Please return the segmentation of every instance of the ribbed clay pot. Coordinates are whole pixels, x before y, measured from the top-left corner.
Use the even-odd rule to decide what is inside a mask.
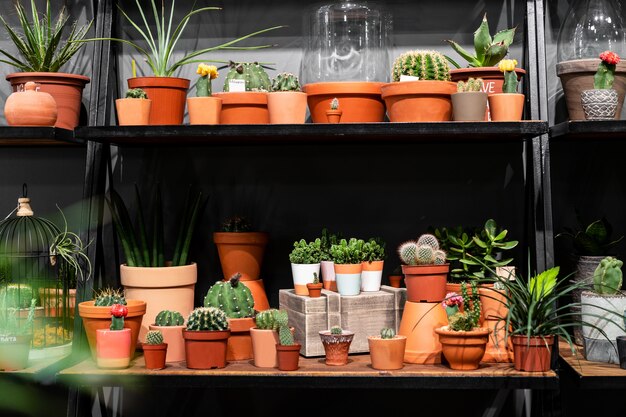
[[[330,123],[327,118],[327,113],[334,98],[338,98],[341,111],[342,109],[341,123],[354,123],[383,122],[385,115],[385,104],[381,97],[381,87],[385,84],[380,82],[320,82],[306,84],[302,89],[307,95],[308,105],[313,123]]]
[[[382,88],[382,97],[385,101],[390,122],[429,122],[448,121],[452,120],[452,108],[451,95],[457,91],[456,83],[444,81],[410,81],[387,83]]]
[[[222,99],[222,109],[220,117],[220,124],[267,124],[270,122],[268,106],[268,93],[264,92],[223,92],[219,93],[213,93],[213,96]]]
[[[551,369],[551,353],[554,340],[554,336],[534,337],[527,338],[526,336],[514,335],[512,339],[514,358],[514,368],[519,371],[538,372],[545,372]]]
[[[484,356],[489,334],[489,329],[482,328],[469,331],[454,331],[449,329],[448,326],[445,326],[434,331],[439,335],[439,340],[442,346],[442,353],[451,368],[457,370],[473,370],[478,369],[480,362]]]
[[[440,302],[446,298],[446,283],[450,265],[445,263],[444,265],[402,265],[402,270],[405,277],[405,285],[407,289],[407,301],[416,302]]]
[[[333,366],[340,366],[348,364],[348,358],[350,346],[354,337],[354,333],[349,331],[344,330],[342,334],[331,334],[330,330],[319,331],[320,338],[324,347],[326,357],[325,361],[326,365]]]
[[[124,98],[115,100],[118,122],[118,126],[139,126],[148,125],[150,120],[150,114],[152,103],[151,99],[131,98]]]
[[[54,126],[57,120],[57,106],[55,100],[50,94],[40,91],[38,86],[33,82],[27,82],[24,87],[23,91],[12,92],[6,100],[4,110],[7,124],[11,126]]]
[[[307,104],[307,97],[306,93],[294,91],[281,91],[268,93],[267,98],[269,116],[271,124],[305,124]]]
[[[152,103],[149,122],[150,125],[179,125],[183,123],[187,93],[190,83],[189,79],[173,77],[136,77],[127,80],[129,89],[140,88],[144,90]]]

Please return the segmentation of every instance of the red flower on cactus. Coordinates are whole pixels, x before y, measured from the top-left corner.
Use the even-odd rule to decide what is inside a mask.
[[[611,65],[616,65],[620,62],[620,58],[618,54],[608,50],[600,54],[600,59],[604,62]]]
[[[117,318],[126,317],[128,313],[128,309],[127,306],[119,304],[115,304],[111,306],[111,315]]]

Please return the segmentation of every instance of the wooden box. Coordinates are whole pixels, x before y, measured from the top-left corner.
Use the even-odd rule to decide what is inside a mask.
[[[284,289],[279,291],[279,301],[281,309],[287,310],[289,317],[289,325],[295,328],[294,337],[302,345],[301,354],[306,357],[326,355],[318,332],[336,325],[356,333],[350,348],[350,353],[358,353],[369,352],[367,336],[379,334],[381,329],[385,327],[393,328],[397,333],[402,316],[402,311],[406,298],[406,290],[382,285],[380,292],[363,292],[357,296],[346,296],[342,297],[336,292],[323,290],[321,297],[317,298],[296,295],[293,289]]]

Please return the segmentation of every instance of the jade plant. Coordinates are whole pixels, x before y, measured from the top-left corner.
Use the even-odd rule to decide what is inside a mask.
[[[616,66],[620,61],[619,55],[608,50],[603,52],[599,55],[600,61],[597,71],[594,76],[594,89],[612,89],[616,70]]]
[[[126,93],[125,97],[127,98],[136,99],[146,99],[148,98],[146,93],[143,89],[139,88],[135,88],[133,89],[129,89]]]
[[[468,296],[468,285],[465,281],[461,285],[461,296],[455,293],[448,293],[442,304],[447,314],[450,330],[457,331],[471,331],[479,326],[481,306],[479,293],[476,280],[471,282],[471,288],[472,294]],[[463,311],[460,311],[461,307]]]
[[[417,241],[409,241],[400,245],[398,252],[402,263],[406,265],[442,265],[446,263],[446,253],[440,249],[439,243],[436,237],[431,234],[424,234],[419,237]]]
[[[245,62],[237,63],[232,61],[228,64],[230,69],[226,77],[223,89],[224,92],[230,92],[230,82],[233,80],[243,80],[245,83],[245,91],[267,92],[271,91],[272,85],[269,77],[262,65],[257,62]]]
[[[623,280],[623,276],[621,268],[624,263],[620,260],[610,256],[601,260],[594,272],[593,279],[593,288],[595,292],[601,295],[613,295],[620,294]]]
[[[116,304],[123,305],[127,304],[126,300],[122,291],[118,289],[105,288],[95,293],[94,304],[96,306],[111,306]]]
[[[315,264],[319,263],[322,255],[321,240],[318,238],[314,241],[307,243],[304,239],[294,242],[293,249],[289,256],[290,262],[294,264]]]
[[[585,226],[579,219],[580,226],[577,230],[565,227],[565,231],[557,235],[556,238],[565,237],[570,237],[573,241],[574,250],[580,255],[587,256],[603,256],[608,255],[611,249],[624,239],[623,235],[617,238],[613,238],[613,228],[606,218],[602,218],[591,223]]]
[[[124,329],[124,320],[128,313],[128,307],[123,304],[113,304],[110,309],[111,315],[111,319],[110,330],[117,331]]]
[[[513,60],[503,59],[498,65],[499,70],[504,74],[504,83],[502,89],[503,93],[512,94],[517,93],[518,85],[518,78],[515,69],[517,65],[517,60]]]
[[[380,337],[382,339],[391,339],[395,338],[396,334],[394,330],[390,328],[384,328],[381,330]]]
[[[180,326],[184,324],[184,319],[182,315],[177,311],[165,310],[161,310],[157,315],[155,319],[155,325],[164,327],[175,326]]]
[[[407,51],[397,57],[393,64],[392,71],[392,81],[400,81],[402,76],[407,76],[416,77],[420,80],[450,81],[450,69],[446,57],[439,52],[426,50]]]
[[[457,93],[468,92],[480,92],[483,87],[483,80],[480,78],[475,79],[470,77],[467,81],[458,81],[457,86]]]
[[[345,239],[341,239],[338,244],[332,245],[330,250],[331,258],[335,264],[360,264],[364,258],[364,248],[365,242],[360,239],[352,238],[348,241]]]
[[[276,92],[300,92],[301,90],[300,84],[297,76],[291,73],[283,72],[285,73],[280,73],[272,80],[271,91]]]
[[[216,66],[200,63],[197,69],[197,73],[199,76],[198,80],[196,84],[196,93],[197,97],[210,97],[212,94],[212,80],[218,77],[218,72]]]
[[[218,281],[211,287],[204,299],[204,306],[218,308],[225,312],[226,316],[233,319],[250,317],[254,317],[255,312],[254,307],[254,300],[250,290],[246,285],[240,282],[241,274],[237,273],[227,281]]]
[[[291,330],[288,323],[288,313],[283,310],[279,310],[275,316],[276,322],[278,326],[279,337],[279,341],[280,345],[285,346],[291,346],[295,345],[295,341]]]
[[[274,309],[269,309],[257,313],[255,317],[255,321],[257,329],[266,330],[278,330],[279,324],[277,320],[277,316],[280,310]]]
[[[163,343],[164,343],[163,333],[159,330],[151,330],[146,333],[145,342],[145,344],[150,345],[159,345]]]
[[[229,329],[229,326],[226,314],[221,309],[213,307],[198,307],[191,312],[188,318],[186,330],[191,331],[224,331]]]

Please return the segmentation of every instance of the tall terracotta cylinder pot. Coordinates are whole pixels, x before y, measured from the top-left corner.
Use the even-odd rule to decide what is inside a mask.
[[[229,318],[228,320],[231,333],[227,345],[227,361],[249,360],[253,358],[253,350],[251,336],[250,332],[251,328],[255,326],[255,322],[254,318],[241,318],[235,319]]]
[[[252,342],[254,361],[254,366],[262,368],[273,368],[277,366],[277,355],[276,346],[279,342],[278,332],[275,330],[261,329],[254,327],[250,329],[251,340]]]
[[[217,248],[224,277],[228,278],[238,272],[242,274],[241,281],[250,281],[259,279],[261,265],[266,246],[269,239],[269,234],[262,232],[216,232],[212,235]]]
[[[90,78],[80,75],[61,73],[33,72],[10,73],[5,78],[10,82],[13,92],[22,91],[27,82],[34,82],[39,85],[39,91],[49,93],[54,99],[57,105],[57,118],[55,126],[61,128],[72,130],[79,125],[82,96],[82,92],[86,84],[90,82]]]
[[[307,104],[307,97],[306,93],[294,91],[270,92],[267,97],[270,122],[272,124],[305,124]]]
[[[151,324],[153,324],[156,316],[162,310],[170,310],[177,311],[186,318],[194,307],[194,300],[195,284],[197,280],[197,265],[193,263],[189,265],[170,267],[130,267],[122,264],[120,268],[121,276],[121,282],[124,287],[126,297],[143,300],[147,303],[146,312],[140,328],[139,337],[142,341]]]
[[[407,337],[404,359],[405,363],[428,364],[437,364],[441,363],[441,355],[442,347],[438,337],[435,332],[435,329],[448,324],[446,313],[440,303],[419,303],[406,301],[398,334]]]
[[[189,79],[173,77],[136,77],[127,80],[129,89],[138,88],[143,89],[152,103],[149,121],[149,125],[179,125],[183,123],[187,93],[190,83]]]

